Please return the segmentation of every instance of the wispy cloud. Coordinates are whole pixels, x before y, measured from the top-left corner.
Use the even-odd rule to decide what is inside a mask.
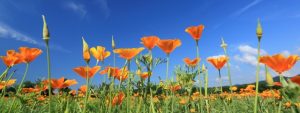
[[[9,26],[5,24],[0,22],[0,38],[14,39],[14,40],[23,42],[35,45],[41,47],[45,47],[44,43],[40,41],[37,41],[33,38],[16,30]],[[72,51],[65,49],[62,47],[58,45],[52,45],[51,49],[57,50],[63,52],[69,53]]]
[[[244,8],[239,9],[230,16],[232,17],[237,17],[241,15],[249,9],[263,1],[264,0],[254,0],[254,1],[243,7]]]
[[[79,3],[76,3],[71,1],[69,3],[68,1],[65,5],[66,7],[67,8],[78,14],[79,14],[79,17],[80,15],[83,19],[86,15],[87,13],[87,11],[84,5]]]

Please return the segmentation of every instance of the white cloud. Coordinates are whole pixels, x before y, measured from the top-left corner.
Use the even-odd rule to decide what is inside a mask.
[[[291,53],[289,51],[285,50],[286,51],[282,51],[281,54],[283,54],[285,56],[289,56]]]
[[[87,13],[87,12],[84,5],[79,3],[71,2],[67,2],[66,5],[67,8],[75,12],[76,13],[78,13],[81,17],[85,17]]]
[[[234,59],[237,61],[253,65],[254,66],[258,65],[257,64],[257,48],[252,47],[248,45],[240,45],[238,48],[238,49],[241,54],[238,54],[234,56]],[[261,55],[264,55],[268,53],[265,50],[261,49]]]

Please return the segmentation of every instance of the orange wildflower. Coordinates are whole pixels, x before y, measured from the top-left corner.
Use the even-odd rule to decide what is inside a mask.
[[[105,51],[105,47],[99,46],[95,47],[97,48],[93,47],[91,48],[90,51],[91,53],[95,58],[96,59],[99,61],[102,61],[106,58],[110,56],[110,52],[109,51]]]
[[[160,39],[156,36],[149,36],[141,38],[141,42],[142,41],[141,43],[149,50],[152,50],[159,41]]]
[[[22,88],[22,92],[25,93],[36,93],[41,91],[41,89],[37,86],[34,88]]]
[[[183,60],[188,67],[193,67],[197,66],[200,60],[200,58],[196,58],[192,60],[191,59],[187,57],[188,58],[184,58]]]
[[[52,79],[51,82],[51,87],[55,89],[60,89],[64,88],[77,84],[77,81],[75,79],[71,80],[65,80],[63,76],[62,78],[58,79]],[[46,86],[48,84],[48,80],[44,80],[43,82]]]
[[[112,105],[114,106],[117,105],[121,105],[124,98],[125,98],[125,94],[123,92],[119,92],[119,94],[114,97],[112,101]]]
[[[32,62],[32,61],[38,57],[42,52],[43,51],[37,48],[20,47],[19,49],[20,53],[20,54],[23,58],[23,62],[28,63]]]
[[[298,76],[295,76],[289,79],[292,81],[292,82],[297,84],[300,85],[300,76],[296,75]]]
[[[118,73],[119,72],[119,68],[117,67],[113,67],[107,66],[104,70],[100,71],[101,76],[102,75],[107,74],[109,76],[115,77]]]
[[[95,66],[91,68],[92,67],[81,66],[79,67],[77,67],[72,70],[74,71],[79,75],[84,78],[87,78],[88,75],[88,78],[92,78],[100,69],[102,67],[98,66]]]
[[[71,90],[69,93],[70,95],[75,96],[76,94],[76,90]]]
[[[157,44],[157,46],[161,49],[167,54],[169,55],[171,52],[175,50],[175,48],[179,47],[181,45],[181,41],[178,39],[169,39],[165,40],[160,40]]]
[[[170,90],[174,92],[180,90],[181,88],[181,86],[179,85],[173,85],[175,86],[170,86]]]
[[[20,54],[20,53],[15,52],[15,50],[8,50],[6,54],[6,56],[2,56],[0,57],[4,63],[7,67],[11,67],[15,65],[23,62],[23,58]]]
[[[82,93],[86,93],[87,89],[87,86],[86,85],[82,85],[79,89],[80,92]]]
[[[198,41],[200,38],[204,29],[204,25],[200,24],[202,25],[196,26],[192,26],[185,29],[185,32],[189,33],[192,37],[194,40]]]
[[[264,56],[260,57],[259,62],[264,64],[266,65],[275,71],[280,74],[291,69],[300,58],[298,55],[291,55],[287,57],[285,57],[281,54],[275,54],[277,55],[269,56]]]
[[[128,67],[125,67],[119,70],[118,71],[117,75],[115,76],[114,77],[120,81],[123,81],[127,79],[129,74],[129,72],[127,68]]]
[[[143,79],[145,79],[149,77],[149,73],[147,72],[142,72],[139,70],[135,73],[138,75]]]
[[[219,70],[225,65],[228,60],[228,57],[227,57],[223,55],[221,56],[215,57],[211,57],[207,58],[207,61],[211,63],[213,66]]]
[[[10,79],[12,80],[4,81],[0,81],[0,89],[1,91],[4,87],[8,87],[11,86],[15,83],[16,79]]]
[[[126,48],[114,49],[113,52],[119,54],[121,58],[123,58],[127,60],[129,60],[136,56],[138,54],[143,50],[145,49],[142,47],[139,48]]]

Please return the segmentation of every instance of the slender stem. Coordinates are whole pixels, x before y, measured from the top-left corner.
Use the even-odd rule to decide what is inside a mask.
[[[166,82],[168,80],[168,76],[169,72],[168,73],[169,69],[169,54],[167,54],[167,58],[166,71]]]
[[[258,53],[257,59],[257,63],[256,78],[256,91],[255,95],[256,93],[255,98],[254,109],[254,113],[257,113],[257,109],[258,99],[258,95],[259,83],[259,79],[260,65],[259,61],[260,57],[260,39],[258,42],[258,48],[257,55]]]
[[[49,97],[49,113],[51,113],[51,95],[52,93],[51,84],[50,80],[51,82],[51,76],[50,61],[50,53],[49,44],[49,40],[45,40],[46,44],[47,58],[47,66],[48,70],[47,68],[48,72],[48,82],[49,80],[48,85],[48,89],[49,93],[48,91]]]
[[[232,88],[232,83],[230,69],[230,62],[229,64],[230,59],[228,59],[228,62],[226,63],[228,72],[228,76],[230,88],[229,88],[231,93],[232,93],[232,89],[231,86]],[[225,47],[224,50],[224,52],[227,58],[228,57],[229,58],[227,51]]]
[[[209,109],[208,96],[208,72],[206,69],[205,74],[205,100],[206,108],[206,112],[209,113]]]
[[[131,112],[130,111],[130,106],[131,102],[130,104],[131,99],[130,101],[131,95],[130,91],[131,93],[131,75],[130,73],[128,79],[129,77],[129,79],[127,83],[127,113]],[[127,62],[128,64],[128,68],[127,66],[129,73],[130,71],[130,60],[126,60],[129,62]]]
[[[83,113],[86,113],[87,108],[87,104],[89,93],[89,78],[88,74],[89,70],[89,66],[87,62],[86,71],[86,82],[87,88],[85,98],[85,102],[84,106],[85,104],[84,108]]]
[[[7,67],[3,73],[1,74],[0,79],[2,81],[3,77],[4,79],[7,73],[11,67]]]
[[[7,80],[6,81],[5,85],[6,87],[6,85],[13,75],[14,75],[15,71],[13,71],[9,76]],[[3,94],[1,99],[2,101],[5,96],[6,94],[6,88],[5,86],[2,91]]]
[[[198,72],[199,86],[200,99],[199,100],[200,104],[200,108],[202,108],[202,83],[200,73],[201,69],[200,68],[200,63],[199,61],[197,68],[198,66]],[[200,58],[199,51],[198,39],[197,41],[196,39],[196,50],[197,58]],[[202,112],[202,109],[200,109],[200,112]]]
[[[223,92],[222,85],[222,81],[221,72],[219,68],[218,70],[219,76],[220,88],[221,94]]]
[[[17,94],[19,94],[22,88],[22,86],[27,74],[29,66],[29,63],[26,63],[26,66],[25,71],[19,86],[17,92]]]

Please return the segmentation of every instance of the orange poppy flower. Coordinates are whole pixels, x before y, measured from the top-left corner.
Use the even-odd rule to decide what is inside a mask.
[[[116,77],[115,75],[114,77],[120,81],[123,81],[127,79],[129,74],[129,72],[127,68],[128,67],[124,67],[124,68],[118,70]]]
[[[149,36],[141,38],[141,42],[142,41],[141,43],[149,50],[152,50],[158,42],[160,39],[156,36]]]
[[[20,53],[20,54],[23,58],[23,60],[25,63],[29,63],[33,61],[35,59],[40,55],[41,55],[42,52],[43,51],[37,48],[20,47],[19,49]]]
[[[181,45],[181,41],[178,39],[169,39],[165,40],[160,40],[157,44],[157,46],[161,49],[167,54],[169,55],[171,52],[175,50],[175,48],[179,47]]]
[[[79,89],[80,92],[82,93],[86,93],[87,89],[87,86],[86,85],[82,85]]]
[[[11,67],[15,65],[23,62],[23,56],[19,54],[21,53],[14,52],[16,51],[14,50],[8,50],[6,54],[6,56],[2,56],[0,57],[4,63],[7,67]]]
[[[74,71],[79,75],[84,78],[87,78],[88,75],[88,78],[92,78],[100,69],[100,66],[95,66],[91,68],[89,67],[83,66],[79,66],[81,67],[77,67],[72,70]]]
[[[114,106],[117,105],[121,105],[124,98],[125,98],[125,94],[123,92],[119,92],[119,94],[114,97],[112,101],[112,105]]]
[[[200,58],[196,58],[192,60],[191,59],[187,57],[188,58],[184,58],[184,60],[183,60],[188,67],[193,67],[197,66],[200,60]]]
[[[113,67],[107,66],[104,70],[100,71],[101,76],[102,75],[107,74],[109,76],[110,76],[114,77],[118,74],[119,70],[117,67]]]
[[[77,81],[75,79],[71,80],[65,80],[63,76],[62,78],[58,79],[51,79],[51,87],[55,89],[60,89],[64,88],[77,84]],[[48,84],[48,80],[44,80],[43,82],[45,85],[46,86]]]
[[[213,66],[219,70],[224,66],[229,59],[227,59],[229,58],[223,55],[221,56],[215,57],[211,57],[207,58],[207,61],[211,63]]]
[[[36,86],[35,88],[22,88],[22,92],[25,93],[36,93],[41,91],[41,89],[40,88]]]
[[[300,58],[298,55],[292,55],[287,57],[287,58],[285,57],[281,54],[275,54],[277,55],[269,56],[264,56],[260,57],[259,62],[264,64],[266,65],[275,71],[280,74],[291,69]]]
[[[173,85],[175,86],[170,86],[170,90],[173,92],[177,91],[181,89],[181,86],[179,85]]]
[[[200,38],[204,29],[204,25],[200,24],[202,25],[197,26],[193,26],[189,27],[186,29],[185,28],[185,32],[189,33],[197,42]]]
[[[87,43],[84,39],[84,37],[82,37],[83,47],[83,59],[88,63],[90,61],[90,57],[89,48]]]
[[[16,81],[16,79],[10,79],[12,80],[5,81],[1,81],[0,84],[0,89],[1,91],[4,87],[8,87],[13,85]]]
[[[113,52],[119,54],[121,58],[123,58],[127,60],[129,60],[136,56],[138,54],[145,49],[142,47],[139,48],[126,48],[114,49]]]
[[[145,79],[149,77],[149,73],[147,72],[142,72],[139,70],[135,73],[138,75],[143,79]]]
[[[97,48],[93,47],[91,48],[90,51],[91,53],[95,58],[96,59],[99,61],[102,61],[106,58],[110,56],[110,52],[109,51],[105,51],[105,47],[99,46],[95,47]]]

